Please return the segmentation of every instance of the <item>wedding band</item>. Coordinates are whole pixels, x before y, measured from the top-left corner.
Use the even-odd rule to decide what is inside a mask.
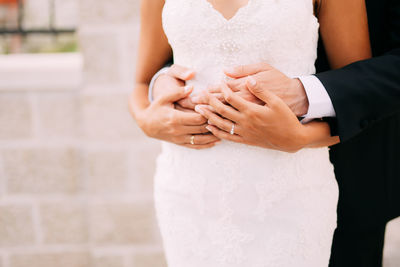
[[[230,134],[233,135],[235,134],[235,123],[232,123],[232,128],[231,126]]]
[[[193,134],[190,139],[190,143],[191,145],[195,145],[194,139],[195,137]]]

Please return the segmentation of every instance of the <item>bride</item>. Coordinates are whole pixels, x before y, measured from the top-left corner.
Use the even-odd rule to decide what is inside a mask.
[[[156,211],[169,267],[317,267],[328,266],[333,233],[336,226],[336,209],[338,190],[326,147],[304,149],[295,153],[288,153],[226,141],[220,141],[206,130],[207,124],[201,125],[183,123],[190,116],[202,116],[192,111],[185,111],[186,117],[172,127],[165,127],[151,136],[170,141],[166,135],[176,131],[183,133],[172,142],[162,142],[162,153],[158,156],[154,192]],[[364,12],[355,12],[347,0],[327,0],[322,1],[304,0],[164,0],[143,0],[142,5],[142,25],[137,73],[137,86],[129,100],[132,113],[142,128],[149,127],[153,129],[163,122],[166,109],[157,109],[158,102],[149,103],[147,99],[148,82],[173,54],[174,63],[196,70],[195,77],[186,83],[186,95],[195,95],[207,89],[210,85],[223,82],[225,78],[223,70],[231,66],[266,62],[291,77],[314,74],[319,28],[332,67],[339,67],[370,56],[370,51],[359,47],[369,47],[369,40],[352,34],[356,31],[365,31],[366,23],[365,7],[363,0],[355,0]],[[194,150],[193,137],[203,141],[202,150]],[[336,143],[338,139],[327,136],[324,146]],[[325,122],[313,122],[317,126]]]

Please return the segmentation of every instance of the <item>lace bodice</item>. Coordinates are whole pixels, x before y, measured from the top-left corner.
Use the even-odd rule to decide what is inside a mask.
[[[313,5],[312,0],[249,0],[248,4],[238,10],[234,17],[228,20],[206,0],[166,0],[163,12],[163,26],[169,42],[173,50],[175,63],[192,68],[198,72],[194,81],[196,91],[203,89],[209,83],[219,83],[224,76],[222,71],[224,67],[235,65],[255,63],[265,61],[291,77],[315,73],[314,64],[316,57],[319,24],[313,13]]]

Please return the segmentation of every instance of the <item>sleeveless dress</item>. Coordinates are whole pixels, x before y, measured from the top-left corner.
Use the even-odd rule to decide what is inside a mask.
[[[329,160],[328,148],[304,149],[296,153],[287,153],[225,141],[211,149],[195,150],[163,142],[162,151],[157,160],[154,188],[154,197],[157,218],[169,267],[323,267],[328,265],[333,234],[336,224],[336,210],[338,190],[332,166]],[[291,77],[314,74],[319,24],[313,13],[313,0],[251,0],[230,19],[226,19],[206,0],[166,0],[163,11],[163,27],[173,51],[175,63],[194,69],[197,77],[188,84],[193,84],[196,92],[206,89],[208,85],[218,83],[224,79],[223,69],[230,66],[255,63],[264,61]]]

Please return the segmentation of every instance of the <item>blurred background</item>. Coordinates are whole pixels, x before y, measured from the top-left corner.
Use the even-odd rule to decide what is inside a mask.
[[[145,137],[137,127],[128,112],[128,95],[133,88],[139,25],[139,0],[0,0],[0,267],[166,267],[152,202],[152,187],[155,158],[160,150],[158,142]],[[400,267],[400,220],[389,223],[385,248],[385,267]]]

